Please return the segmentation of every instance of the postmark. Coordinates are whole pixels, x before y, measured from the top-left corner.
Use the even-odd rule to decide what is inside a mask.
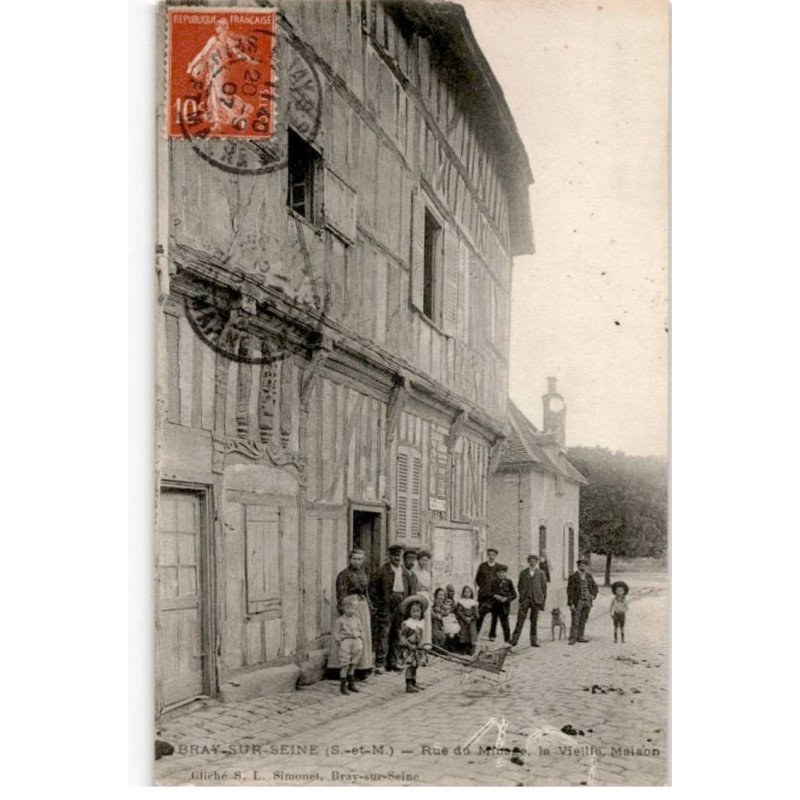
[[[278,101],[281,88],[285,91],[287,122],[309,142],[314,142],[320,130],[323,92],[318,72],[311,62],[289,38],[278,36],[276,11],[245,13],[241,11],[170,9],[168,17],[169,87],[167,132],[170,138],[187,140],[196,154],[208,163],[226,172],[239,175],[259,175],[283,168],[287,165],[286,139],[278,131]],[[287,86],[281,87],[278,78],[278,53],[288,59]]]
[[[281,332],[274,332],[266,336],[252,331],[251,320],[256,316],[257,304],[251,299],[244,303],[231,291],[214,288],[186,297],[184,304],[187,320],[197,336],[215,352],[230,360],[240,363],[262,365],[282,360],[292,349],[285,325],[276,326]],[[325,285],[318,281],[314,285],[315,305],[312,311],[316,317],[314,328],[315,334],[320,335],[325,325],[330,295]],[[258,315],[263,319],[266,312],[258,308]]]

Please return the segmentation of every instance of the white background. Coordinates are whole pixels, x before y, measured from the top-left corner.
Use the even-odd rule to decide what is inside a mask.
[[[15,4],[4,8],[2,149],[4,409],[3,640],[4,793],[107,798],[148,782],[151,766],[151,568],[153,349],[152,283],[154,22],[148,5],[105,1]],[[796,624],[797,366],[798,96],[800,12],[795,3],[677,0],[674,7],[673,303],[673,783],[679,793],[739,791],[777,797],[792,790],[797,689]],[[449,796],[485,795],[486,789],[446,791]],[[130,60],[125,69],[127,14]]]

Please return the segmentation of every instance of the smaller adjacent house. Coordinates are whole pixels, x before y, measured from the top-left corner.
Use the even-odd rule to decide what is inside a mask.
[[[566,585],[569,574],[574,570],[578,552],[579,491],[586,480],[566,458],[565,437],[566,405],[556,386],[556,377],[548,379],[548,391],[543,397],[543,431],[539,431],[509,398],[508,405],[508,435],[504,450],[490,479],[488,510],[489,528],[488,545],[497,547],[499,551],[498,561],[509,566],[509,574],[515,582],[529,554],[537,554],[548,561],[550,576],[547,607],[566,607]]]

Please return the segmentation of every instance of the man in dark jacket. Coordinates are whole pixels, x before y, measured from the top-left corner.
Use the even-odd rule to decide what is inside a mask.
[[[573,645],[576,641],[581,642],[589,641],[584,637],[584,632],[592,604],[598,593],[598,587],[593,577],[586,569],[588,563],[586,559],[580,557],[577,562],[578,569],[568,578],[567,593],[567,602],[570,609],[572,618],[570,631],[569,644]]]
[[[403,563],[403,545],[395,544],[388,548],[389,561],[377,570],[370,585],[370,596],[375,608],[373,616],[373,638],[375,657],[375,671],[377,675],[385,669],[389,671],[396,671],[400,669],[397,665],[399,657],[397,645],[400,623],[400,605],[405,598],[416,592],[416,576]]]
[[[519,604],[518,615],[515,629],[511,639],[511,646],[517,646],[526,617],[530,613],[530,642],[532,647],[539,647],[537,639],[537,624],[539,611],[544,609],[546,601],[547,583],[545,574],[538,566],[539,558],[535,555],[528,555],[528,561],[529,567],[521,572],[517,587],[519,594]]]
[[[475,583],[477,587],[478,617],[476,623],[477,632],[480,633],[482,623],[486,615],[492,611],[493,587],[496,577],[498,549],[492,548],[487,548],[487,561],[481,563],[478,568],[475,579]]]

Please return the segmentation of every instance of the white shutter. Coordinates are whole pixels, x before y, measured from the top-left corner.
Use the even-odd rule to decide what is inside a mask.
[[[398,539],[404,539],[408,533],[409,511],[409,453],[402,449],[398,451],[397,460],[396,491],[396,535]]]
[[[411,490],[409,498],[410,502],[410,536],[419,539],[421,534],[420,523],[421,501],[421,459],[419,455],[412,454],[410,458],[411,468]]]
[[[279,559],[280,537],[280,510],[249,504],[245,508],[245,544],[246,548],[245,577],[247,592],[247,614],[253,614],[274,610],[280,607],[280,586]]]
[[[458,318],[459,262],[459,238],[452,226],[447,222],[445,226],[443,285],[443,302],[442,325],[444,331],[449,337],[456,334]]]
[[[326,226],[340,235],[351,244],[356,241],[357,196],[354,190],[328,169],[325,169],[323,185],[324,201],[324,222]]]

